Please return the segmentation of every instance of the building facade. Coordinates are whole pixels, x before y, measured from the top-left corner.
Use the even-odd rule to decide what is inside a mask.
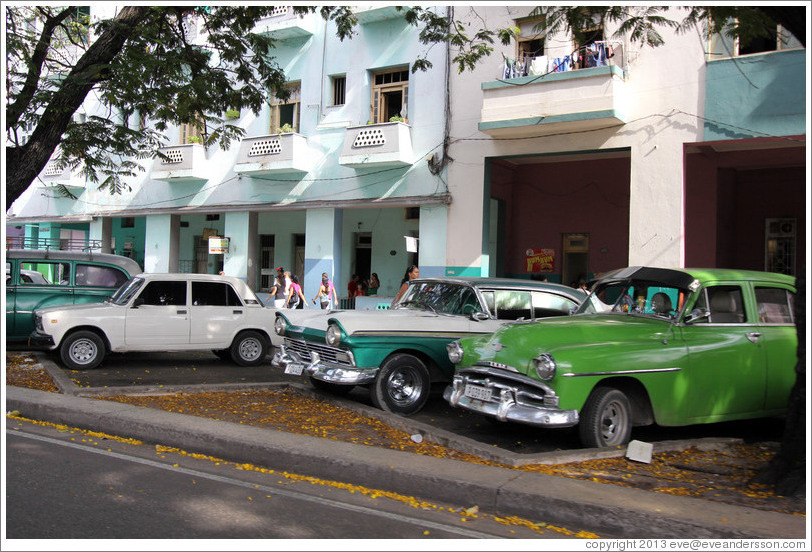
[[[507,46],[495,45],[493,54],[471,71],[460,73],[449,67],[453,49],[421,45],[416,30],[393,7],[358,8],[358,35],[340,43],[333,26],[316,15],[300,18],[283,8],[258,26],[279,40],[273,53],[288,77],[291,99],[273,102],[260,113],[223,113],[247,130],[244,139],[227,151],[197,144],[195,127],[172,129],[164,158],[150,161],[144,174],[131,182],[132,193],[116,197],[95,190],[73,174],[47,169],[7,212],[8,234],[20,233],[29,238],[86,241],[135,257],[147,271],[224,272],[242,277],[259,292],[269,289],[276,266],[284,266],[304,280],[305,294],[314,296],[322,271],[332,276],[342,296],[352,275],[379,274],[382,296],[394,295],[407,266],[418,263],[422,275],[494,275],[572,283],[624,265],[712,266],[798,273],[805,267],[806,233],[808,62],[806,49],[784,33],[758,51],[739,50],[738,44],[663,31],[665,44],[657,48],[642,47],[597,25],[589,40],[579,45],[568,36],[539,35],[528,6],[435,7],[473,26],[520,27],[520,39]],[[413,59],[427,53],[434,68],[411,73]],[[79,200],[59,197],[52,191],[55,184],[69,185]],[[228,238],[224,254],[209,252],[211,238]],[[406,238],[417,238],[417,252],[408,251]]]

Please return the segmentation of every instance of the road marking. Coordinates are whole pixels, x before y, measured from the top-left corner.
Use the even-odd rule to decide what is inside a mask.
[[[246,482],[223,476],[210,474],[196,470],[168,465],[160,462],[110,451],[93,448],[87,445],[67,442],[49,437],[32,434],[17,430],[7,429],[6,434],[68,447],[91,453],[103,455],[130,462],[227,484],[250,489],[254,491],[263,491],[331,507],[389,519],[400,522],[456,534],[468,538],[484,539],[503,538],[495,535],[461,528],[451,525],[424,520],[414,517],[391,513],[363,506],[349,504],[326,498],[318,497],[286,489]]]

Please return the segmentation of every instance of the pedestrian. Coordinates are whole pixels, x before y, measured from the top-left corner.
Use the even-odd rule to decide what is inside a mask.
[[[291,283],[287,293],[286,307],[289,309],[301,309],[307,306],[305,297],[296,275],[291,275]]]
[[[316,297],[312,300],[315,305],[317,299],[320,299],[320,305],[322,309],[328,309],[331,302],[331,297],[334,302],[336,308],[338,308],[339,304],[336,291],[326,272],[322,274],[322,282]]]
[[[273,298],[275,308],[283,308],[285,307],[287,295],[285,290],[284,277],[283,275],[277,274],[275,278],[275,282],[271,289],[270,294]]]
[[[368,289],[368,296],[376,295],[380,286],[380,282],[377,273],[373,272],[370,277]]]
[[[349,283],[348,284],[348,297],[352,298],[356,297],[359,283],[359,277],[357,274],[353,274]]]
[[[577,289],[584,291],[586,293],[590,292],[589,291],[587,287],[587,283],[585,279],[581,278],[583,279],[579,279],[577,287]]]
[[[396,304],[406,291],[411,281],[419,277],[419,268],[415,265],[410,265],[406,272],[402,281],[401,286],[396,296],[392,301],[391,306],[393,306]]]

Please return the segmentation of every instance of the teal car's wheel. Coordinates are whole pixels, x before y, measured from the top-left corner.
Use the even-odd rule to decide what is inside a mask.
[[[95,332],[87,330],[82,330],[71,333],[64,338],[60,347],[60,358],[64,365],[70,369],[75,370],[83,370],[92,369],[101,364],[106,352],[105,344],[101,337]]]
[[[374,404],[382,410],[405,416],[418,412],[425,404],[428,398],[430,390],[430,379],[428,369],[420,359],[408,354],[396,354],[385,361],[381,366],[377,376],[371,387],[371,397]]]
[[[608,387],[599,387],[592,392],[581,414],[579,425],[579,433],[582,444],[586,447],[613,447],[627,444],[631,435],[632,423],[630,402],[624,393],[620,390]]]
[[[348,394],[356,386],[352,385],[344,385],[336,384],[319,380],[311,376],[309,379],[314,388],[323,391],[342,396]]]
[[[240,366],[253,366],[262,362],[268,354],[268,343],[266,338],[258,332],[254,331],[244,331],[235,338],[230,349],[230,354],[233,361]]]

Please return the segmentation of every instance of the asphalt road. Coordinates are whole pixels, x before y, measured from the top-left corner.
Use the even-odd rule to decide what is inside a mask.
[[[255,367],[241,367],[227,361],[222,361],[210,352],[113,353],[107,357],[101,367],[88,371],[76,371],[62,370],[81,388],[95,388],[153,386],[168,386],[207,384],[258,384],[272,382],[308,383],[306,379],[285,374],[268,363]],[[534,454],[581,448],[576,429],[543,429],[501,422],[463,410],[451,407],[442,397],[443,386],[436,386],[424,409],[412,417],[414,420],[455,433],[500,449],[520,454]],[[740,438],[747,442],[781,441],[784,424],[782,419],[770,418],[766,419],[671,428],[656,426],[635,428],[632,438],[647,442],[714,437]],[[372,407],[368,389],[358,387],[346,396],[346,400]],[[15,350],[26,350],[21,346]]]
[[[416,509],[407,501],[400,501],[258,471],[239,469],[237,465],[160,451],[150,446],[92,437],[19,421],[6,424],[6,530],[8,539],[328,539],[423,539],[570,538],[567,534],[547,529],[541,531],[499,523],[482,511],[473,516],[441,504]]]

